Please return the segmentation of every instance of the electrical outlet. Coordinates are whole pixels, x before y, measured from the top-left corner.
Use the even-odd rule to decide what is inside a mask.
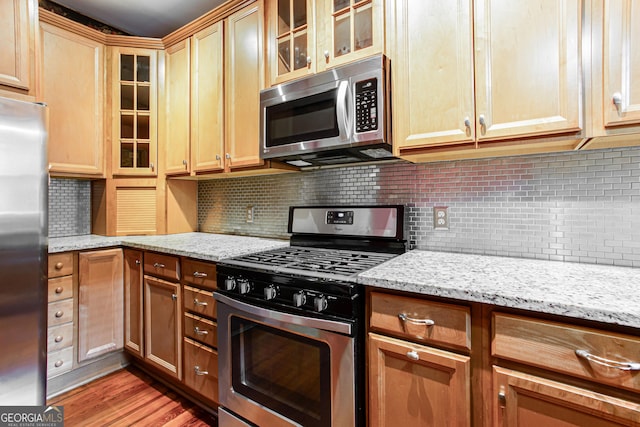
[[[254,219],[254,207],[252,206],[247,206],[246,211],[246,222],[249,223],[253,223]]]
[[[449,229],[449,222],[447,208],[448,207],[438,206],[433,208],[433,213],[434,217],[433,219],[434,229]]]

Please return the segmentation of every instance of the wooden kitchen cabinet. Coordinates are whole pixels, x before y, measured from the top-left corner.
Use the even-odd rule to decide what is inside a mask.
[[[123,253],[124,273],[124,346],[129,352],[138,357],[144,358],[144,319],[143,315],[144,287],[143,270],[142,265],[143,255],[142,251],[126,248]]]
[[[501,365],[508,361],[519,362],[523,367],[530,366],[541,368],[549,371],[548,377],[493,365],[493,382],[494,420],[496,426],[635,426],[640,425],[640,404],[636,395],[640,389],[640,379],[634,371],[624,370],[623,363],[640,363],[640,338],[596,329],[502,313],[493,313],[492,355],[498,358],[496,364]],[[632,393],[617,393],[613,396],[608,389],[586,383],[577,385],[553,378],[551,371],[628,390]]]
[[[165,154],[165,171],[166,175],[189,173],[190,169],[190,96],[190,39],[186,39],[166,49],[165,62],[165,100],[167,115],[170,119],[165,122],[166,131]]]
[[[20,99],[34,101],[36,96],[36,47],[38,12],[38,5],[36,0],[3,0],[0,4],[0,95]]]
[[[82,362],[106,353],[123,348],[123,295],[123,258],[122,249],[108,249],[103,250],[79,253],[79,285],[78,308],[78,361]]]
[[[110,51],[110,77],[112,85],[111,97],[112,113],[112,174],[119,175],[157,176],[157,126],[158,112],[157,108],[158,74],[158,51],[153,49],[118,47],[112,47]]]
[[[369,426],[412,425],[435,426],[471,426],[470,381],[470,358],[465,356],[371,333],[368,338],[369,370]]]
[[[45,71],[42,75],[42,99],[48,105],[49,118],[48,151],[49,168],[51,175],[71,177],[102,177],[105,173],[105,132],[104,128],[105,116],[105,47],[101,40],[102,34],[43,9],[40,13],[40,24],[42,47],[42,66]]]
[[[392,3],[388,10],[389,48],[393,69],[394,141],[396,154],[411,160],[427,160],[429,153],[445,158],[458,149],[460,156],[476,157],[497,147],[518,154],[541,148],[522,141],[522,138],[546,138],[543,151],[575,148],[584,138],[583,124],[581,61],[582,2],[577,0],[547,1],[462,1],[451,4],[430,0],[422,2],[401,0]],[[502,142],[517,139],[511,143]]]
[[[268,53],[270,86],[277,84],[383,52],[384,48],[384,0],[281,0],[267,2],[266,14],[268,23]]]

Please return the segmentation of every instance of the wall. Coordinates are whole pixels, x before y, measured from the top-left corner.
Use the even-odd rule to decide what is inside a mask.
[[[409,208],[408,238],[412,248],[446,251],[640,267],[640,147],[593,151],[421,164],[397,163],[340,168],[270,176],[200,181],[198,195],[199,231],[286,238],[288,207],[292,205],[335,204],[406,204]],[[433,206],[447,206],[450,225],[448,230],[433,229]],[[246,206],[254,206],[254,223],[245,222]]]
[[[51,178],[49,188],[49,237],[62,237],[89,234],[91,233],[91,192],[90,181],[86,181],[70,179],[59,179]]]

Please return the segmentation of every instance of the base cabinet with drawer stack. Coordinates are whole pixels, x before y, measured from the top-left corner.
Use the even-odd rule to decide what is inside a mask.
[[[496,426],[640,426],[640,405],[638,397],[640,390],[640,337],[616,333],[516,315],[494,312],[492,317],[493,335],[491,349],[492,355],[499,359],[493,367],[493,395],[497,402],[494,406],[494,421]],[[501,367],[508,362],[515,362],[525,366],[512,368]],[[542,373],[530,373],[528,367],[544,369]],[[555,373],[567,376],[569,380],[557,379]],[[589,381],[582,384],[572,378]]]
[[[73,368],[74,349],[73,345],[74,329],[74,260],[72,252],[49,254],[48,265],[48,319],[47,342],[47,377],[50,378],[69,371]]]
[[[371,291],[369,295],[368,375],[368,389],[369,393],[368,426],[410,425],[441,426],[447,425],[471,426],[470,367],[471,332],[469,307],[445,304],[414,298]]]
[[[213,292],[216,288],[216,271],[215,264],[197,261],[189,259],[183,259],[184,320],[184,384],[199,394],[201,398],[217,405],[218,399],[218,366],[216,308],[216,302],[213,296]]]

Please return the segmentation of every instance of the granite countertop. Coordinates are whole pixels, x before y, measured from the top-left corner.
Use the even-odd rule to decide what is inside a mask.
[[[640,269],[597,265],[500,257],[414,250],[399,256],[359,275],[358,282],[366,285],[441,297],[489,304],[640,328]]]
[[[156,251],[210,261],[217,261],[221,259],[272,249],[289,246],[289,241],[252,237],[214,234],[193,232],[167,235],[106,237],[104,236],[90,235],[54,238],[49,238],[49,253],[96,249],[114,246],[122,246],[140,249]]]

